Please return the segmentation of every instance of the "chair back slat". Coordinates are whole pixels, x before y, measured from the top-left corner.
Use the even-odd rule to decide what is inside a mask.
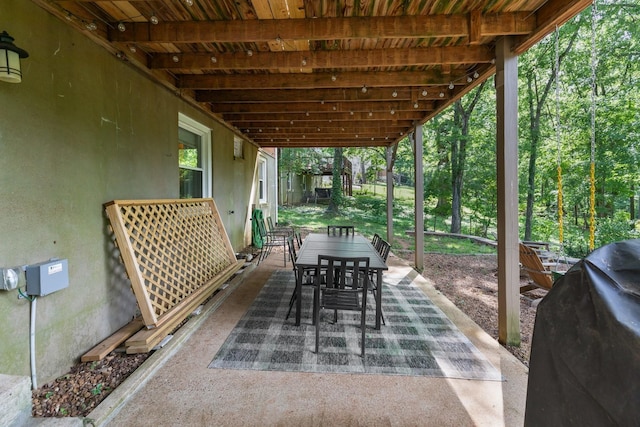
[[[353,236],[355,231],[354,226],[352,225],[327,225],[327,234],[331,236]]]

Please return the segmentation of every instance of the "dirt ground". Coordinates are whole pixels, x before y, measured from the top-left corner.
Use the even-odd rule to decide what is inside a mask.
[[[43,385],[32,393],[33,408],[32,413],[34,417],[75,417],[88,415],[104,398],[142,364],[149,354],[135,355],[128,355],[124,353],[112,352],[104,361],[80,363],[67,374],[48,384]],[[424,260],[425,269],[423,275],[433,281],[436,288],[488,333],[497,340],[498,336],[497,301],[497,261],[495,255],[458,255],[426,254]],[[506,347],[512,353],[528,367],[528,363],[536,309],[524,300],[521,304],[521,347]],[[393,253],[402,258],[413,261],[413,252],[398,249]],[[522,284],[527,283],[526,278],[522,278]]]
[[[494,339],[498,339],[497,279],[497,259],[495,255],[459,255],[425,254],[423,275],[434,282],[436,289],[441,292]],[[534,305],[522,298],[520,306],[520,321],[521,343],[520,347],[504,346],[528,367],[536,310]],[[413,260],[413,252],[403,252],[395,254],[404,259]],[[530,281],[525,277],[521,277],[521,285],[525,285]],[[535,291],[536,296],[543,296],[543,291]]]

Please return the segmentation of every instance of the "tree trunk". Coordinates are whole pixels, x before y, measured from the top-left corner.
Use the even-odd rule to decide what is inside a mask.
[[[460,99],[454,103],[454,122],[453,124],[455,129],[460,129],[458,136],[453,138],[451,142],[451,174],[452,196],[451,207],[452,211],[451,216],[451,222],[450,233],[461,233],[461,197],[463,178],[465,157],[464,155],[466,142],[463,129],[466,125],[464,110]]]
[[[334,154],[332,176],[332,189],[329,204],[327,211],[334,213],[339,213],[342,202],[342,167],[343,163],[342,148],[334,148]]]
[[[535,199],[535,189],[536,167],[538,145],[540,138],[540,124],[543,108],[555,80],[557,73],[555,61],[548,79],[544,87],[539,91],[538,86],[535,81],[535,76],[533,71],[526,74],[529,100],[529,108],[530,124],[529,128],[531,148],[529,162],[527,184],[527,201],[525,217],[525,227],[524,240],[531,240],[533,221],[533,210]],[[578,33],[576,30],[572,35],[568,44],[562,53],[558,54],[558,63],[559,65],[571,49],[573,44],[577,37]],[[557,122],[555,126],[561,126]]]
[[[469,123],[471,115],[476,105],[480,98],[486,84],[486,80],[478,88],[470,104],[467,109],[464,108],[460,99],[454,103],[454,129],[459,129],[459,133],[452,138],[451,147],[451,173],[452,195],[452,212],[451,233],[460,233],[462,224],[462,192],[464,177],[464,172],[466,161],[466,148],[469,137]]]

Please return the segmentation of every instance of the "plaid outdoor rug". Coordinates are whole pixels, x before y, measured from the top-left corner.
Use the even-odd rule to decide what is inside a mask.
[[[289,319],[285,321],[289,300],[295,286],[293,271],[278,270],[271,276],[248,311],[234,328],[210,364],[209,368],[262,370],[275,371],[359,373],[443,377],[488,380],[502,380],[501,374],[490,363],[423,292],[406,277],[393,284],[386,277],[383,287],[383,311],[386,322],[379,331],[374,329],[375,319],[374,299],[369,293],[367,315],[366,352],[364,359],[360,357],[360,314],[356,312],[339,312],[338,323],[333,324],[333,310],[322,310],[319,354],[315,353],[315,327],[311,321],[313,288],[303,285],[303,304],[301,326],[295,327],[295,305]]]

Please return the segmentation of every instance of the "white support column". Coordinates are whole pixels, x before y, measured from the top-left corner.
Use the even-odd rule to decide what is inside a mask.
[[[497,148],[498,254],[498,329],[499,341],[504,344],[513,345],[520,345],[519,245],[518,224],[518,60],[511,50],[512,39],[506,37],[499,40],[496,46],[496,75],[495,79],[497,103]]]
[[[386,238],[389,243],[393,245],[393,204],[394,198],[393,173],[392,156],[393,150],[391,146],[386,147],[386,169],[387,191],[387,234]]]
[[[417,271],[422,272],[424,269],[424,184],[423,161],[423,140],[422,125],[417,125],[414,130],[414,135],[413,140],[414,146],[415,196],[415,267]]]

